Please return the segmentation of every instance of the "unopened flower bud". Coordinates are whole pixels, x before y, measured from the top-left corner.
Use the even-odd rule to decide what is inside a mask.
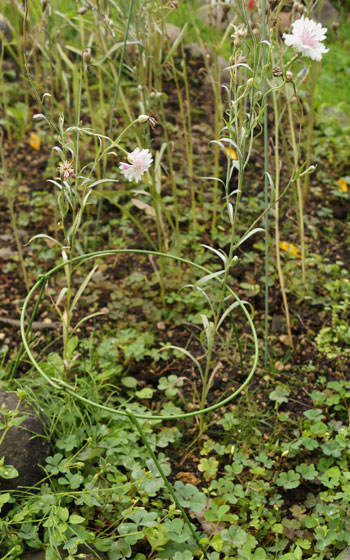
[[[281,67],[280,66],[277,66],[273,69],[272,73],[274,77],[279,77],[283,75],[283,72]]]
[[[252,78],[250,78],[247,80],[247,84],[246,84],[248,88],[252,88],[254,84],[254,79]]]
[[[88,65],[90,64],[91,58],[91,54],[89,49],[84,49],[82,53],[82,57],[85,64]]]
[[[79,15],[84,15],[88,10],[88,8],[84,7],[83,7],[79,9],[78,12]]]
[[[294,77],[292,72],[288,71],[286,73],[286,81],[288,82],[292,82]]]
[[[143,124],[144,123],[148,122],[150,118],[148,115],[142,114],[140,115],[139,116],[137,120],[138,122]]]
[[[157,120],[152,117],[144,114],[140,114],[137,120],[137,122],[143,124],[148,122],[152,129],[157,125]]]
[[[332,29],[335,34],[336,32],[337,31],[339,27],[339,23],[338,21],[334,21],[332,24]]]

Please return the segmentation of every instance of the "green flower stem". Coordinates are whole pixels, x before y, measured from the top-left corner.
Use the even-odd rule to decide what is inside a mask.
[[[311,65],[310,72],[310,76],[309,99],[309,109],[307,123],[306,151],[305,162],[305,166],[306,170],[310,165],[312,152],[312,143],[314,131],[316,113],[315,109],[314,96],[318,78],[320,72],[321,64],[319,63],[315,64],[315,63]],[[303,202],[305,203],[307,199],[309,191],[310,179],[310,175],[311,174],[307,173],[304,178],[303,191]]]
[[[167,479],[161,466],[155,454],[150,446],[146,437],[142,429],[140,424],[134,414],[128,409],[126,411],[128,416],[130,420],[133,424],[138,432],[141,438],[143,443],[152,459],[172,498],[177,507],[180,511],[186,524],[188,527],[193,537],[196,541],[199,547],[203,553],[205,558],[208,558],[206,551],[200,542],[200,538],[195,531],[194,528],[187,515],[180,503],[178,498],[171,485]]]
[[[297,212],[298,217],[299,233],[301,252],[302,278],[304,285],[306,284],[306,274],[305,251],[304,228],[303,196],[302,194],[301,181],[299,176],[296,181],[298,205]],[[291,141],[293,152],[294,162],[295,168],[297,168],[298,162],[298,149],[296,140],[294,127],[294,123],[290,98],[287,101],[289,121],[290,125],[290,133]]]
[[[269,303],[268,299],[269,293],[269,288],[268,284],[269,278],[269,214],[267,210],[269,206],[269,198],[268,163],[268,124],[267,105],[265,102],[263,110],[263,128],[264,150],[264,190],[265,218],[265,307],[264,330],[264,364],[267,365],[268,357],[268,347],[269,325],[268,321]],[[266,13],[266,0],[262,0],[262,37],[263,41],[262,50],[262,65],[265,69],[267,58],[267,47],[266,42],[267,36]],[[265,96],[267,91],[267,84],[266,71],[263,78],[263,96]]]
[[[293,342],[291,329],[289,309],[285,286],[284,278],[281,264],[280,251],[279,211],[280,209],[279,203],[280,187],[280,171],[279,148],[279,128],[280,114],[277,99],[277,95],[276,91],[272,91],[272,97],[274,110],[275,128],[275,182],[274,180],[276,202],[275,203],[275,240],[276,262],[280,283],[280,287],[282,295],[288,334],[289,344],[293,349]]]

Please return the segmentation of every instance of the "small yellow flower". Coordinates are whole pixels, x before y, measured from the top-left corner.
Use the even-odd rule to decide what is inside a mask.
[[[227,154],[232,160],[236,161],[238,160],[237,153],[232,147],[225,147],[226,152]]]
[[[338,186],[337,190],[347,193],[349,190],[348,184],[346,182],[343,178],[339,178],[337,181]]]
[[[37,151],[39,151],[40,150],[41,142],[40,136],[33,132],[30,132],[28,142],[31,147]]]
[[[298,258],[301,258],[301,255],[297,248],[297,247],[292,244],[289,244],[285,242],[281,241],[279,244],[280,249],[293,255]]]

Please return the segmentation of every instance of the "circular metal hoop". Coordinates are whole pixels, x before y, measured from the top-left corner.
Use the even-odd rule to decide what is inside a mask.
[[[25,350],[32,364],[35,368],[46,380],[50,385],[56,389],[64,389],[78,400],[97,408],[120,416],[129,417],[130,412],[126,410],[120,410],[97,403],[78,394],[72,386],[65,382],[56,378],[50,378],[42,369],[34,357],[29,347],[25,325],[25,316],[29,302],[37,289],[41,288],[39,297],[36,303],[36,309],[40,302],[43,292],[43,288],[49,278],[64,267],[66,263],[61,263],[40,277],[29,292],[24,302],[21,315],[21,334]],[[245,315],[251,329],[254,342],[254,358],[252,367],[246,379],[241,386],[228,397],[209,407],[204,408],[197,411],[173,415],[160,415],[133,413],[133,416],[138,419],[155,420],[173,420],[193,417],[213,411],[227,404],[237,396],[249,383],[252,378],[257,366],[258,358],[258,343],[256,331],[251,318],[244,304],[231,288],[227,287],[228,290],[238,303]],[[152,255],[164,258],[169,258],[188,265],[209,275],[211,271],[202,266],[184,258],[173,255],[150,250],[132,249],[116,249],[114,250],[98,251],[78,256],[72,259],[72,263],[78,264],[101,257],[119,254],[131,254]],[[218,282],[223,281],[217,277]]]

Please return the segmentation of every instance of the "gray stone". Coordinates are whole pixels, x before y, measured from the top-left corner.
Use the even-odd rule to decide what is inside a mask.
[[[6,17],[1,14],[0,15],[0,39],[2,35],[3,36],[4,36],[7,42],[10,42],[12,39],[12,32],[10,24]]]
[[[218,55],[217,60],[217,64],[220,69],[220,73],[221,81],[222,84],[229,84],[231,79],[231,74],[229,69],[228,68],[230,65],[229,61],[228,61],[224,58]]]
[[[334,22],[339,21],[339,12],[332,4],[329,0],[324,0],[321,12],[319,11],[318,7],[314,8],[312,16],[314,20],[319,21],[325,26],[331,27]]]
[[[165,29],[166,35],[171,45],[175,43],[175,42],[178,38],[180,34],[180,27],[177,26],[169,23],[167,23],[165,27]]]
[[[12,426],[6,433],[3,440],[0,445],[0,457],[5,457],[4,461],[5,465],[11,465],[17,469],[19,473],[18,477],[10,479],[0,478],[0,490],[12,490],[20,486],[32,487],[44,477],[44,473],[40,466],[45,464],[46,457],[50,455],[50,445],[45,437],[44,424],[42,420],[32,406],[25,402],[25,400],[20,400],[16,393],[0,390],[0,420],[5,424],[6,416],[6,411],[19,411],[14,417],[26,417],[18,426]],[[0,440],[4,432],[0,430]]]
[[[336,558],[336,560],[350,560],[350,547],[346,547]]]
[[[235,14],[231,7],[231,1],[221,2],[203,0],[205,1],[200,2],[200,7],[197,11],[197,16],[202,20],[204,24],[210,26],[217,27],[223,31],[227,28]]]

